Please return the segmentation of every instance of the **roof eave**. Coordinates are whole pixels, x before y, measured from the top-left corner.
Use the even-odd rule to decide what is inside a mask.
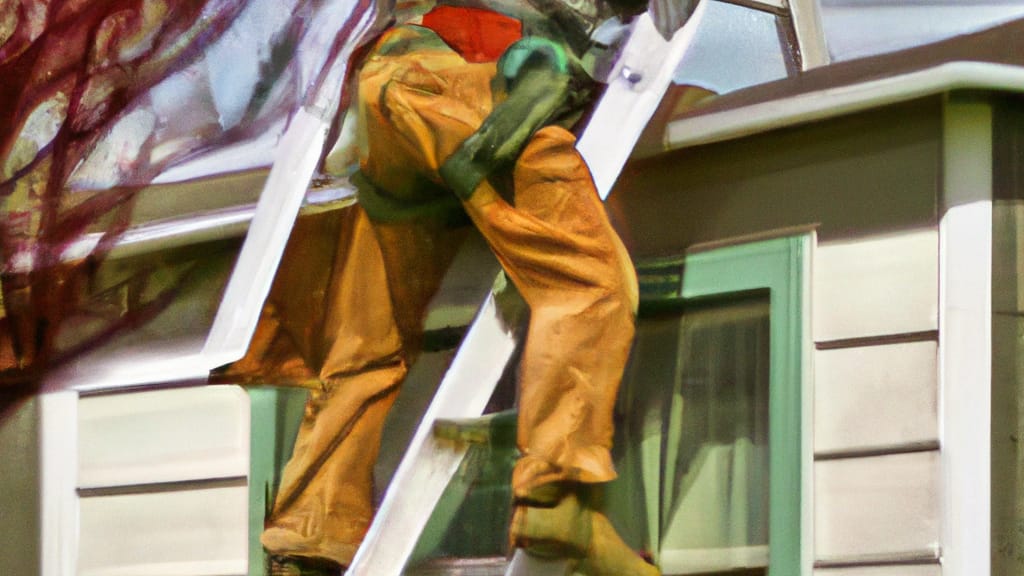
[[[671,121],[666,126],[662,142],[666,151],[724,141],[804,123],[819,121],[843,115],[957,90],[987,90],[1011,92],[1024,92],[1024,67],[1013,65],[983,62],[955,61],[888,77],[801,93],[779,99],[762,101],[723,110],[710,111]]]

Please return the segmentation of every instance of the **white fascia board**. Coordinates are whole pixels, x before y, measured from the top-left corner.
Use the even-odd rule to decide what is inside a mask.
[[[664,137],[665,151],[730,140],[798,124],[821,120],[955,90],[974,89],[1014,92],[1024,92],[1024,68],[1012,65],[974,62],[952,62],[909,73],[861,83],[804,93],[790,97],[682,119],[668,123]]]

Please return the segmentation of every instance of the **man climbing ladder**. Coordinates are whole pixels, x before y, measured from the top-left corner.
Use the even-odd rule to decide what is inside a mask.
[[[532,310],[521,368],[518,443],[522,455],[513,473],[512,544],[542,555],[573,558],[581,574],[658,574],[621,541],[605,517],[592,506],[595,490],[615,476],[610,455],[613,405],[633,335],[637,285],[629,258],[607,219],[572,134],[558,124],[570,124],[586,101],[588,82],[579,64],[580,38],[586,38],[586,18],[552,23],[530,11],[524,20],[527,36],[496,53],[479,50],[468,60],[431,28],[405,25],[387,30],[365,57],[356,77],[359,155],[359,205],[346,214],[323,309],[325,317],[318,353],[288,351],[286,325],[269,302],[247,357],[229,368],[229,374],[265,381],[278,374],[316,383],[263,540],[282,573],[297,573],[300,565],[347,566],[372,520],[372,473],[385,416],[419,350],[423,315],[471,221],[482,234]],[[539,22],[544,36],[531,35],[531,25]],[[434,22],[443,35],[453,22]],[[301,242],[301,225],[290,242]]]

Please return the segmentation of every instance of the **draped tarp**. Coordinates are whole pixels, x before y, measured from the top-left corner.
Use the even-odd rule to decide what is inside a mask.
[[[155,315],[188,277],[144,268],[112,285],[96,286],[91,280],[109,252],[132,224],[132,206],[140,190],[164,172],[163,179],[197,178],[270,164],[275,159],[277,140],[292,114],[323,81],[323,68],[338,51],[352,50],[355,22],[375,5],[372,1],[254,0],[13,0],[0,4],[0,342],[0,380],[32,381],[45,369]],[[242,148],[242,165],[194,162],[198,155],[233,146]]]

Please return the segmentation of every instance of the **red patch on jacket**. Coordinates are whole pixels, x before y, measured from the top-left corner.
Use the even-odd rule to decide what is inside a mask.
[[[435,31],[450,47],[461,55],[467,62],[488,62],[497,60],[508,47],[522,37],[522,25],[520,21],[508,16],[482,9],[465,7],[438,6],[422,17],[422,25]]]

